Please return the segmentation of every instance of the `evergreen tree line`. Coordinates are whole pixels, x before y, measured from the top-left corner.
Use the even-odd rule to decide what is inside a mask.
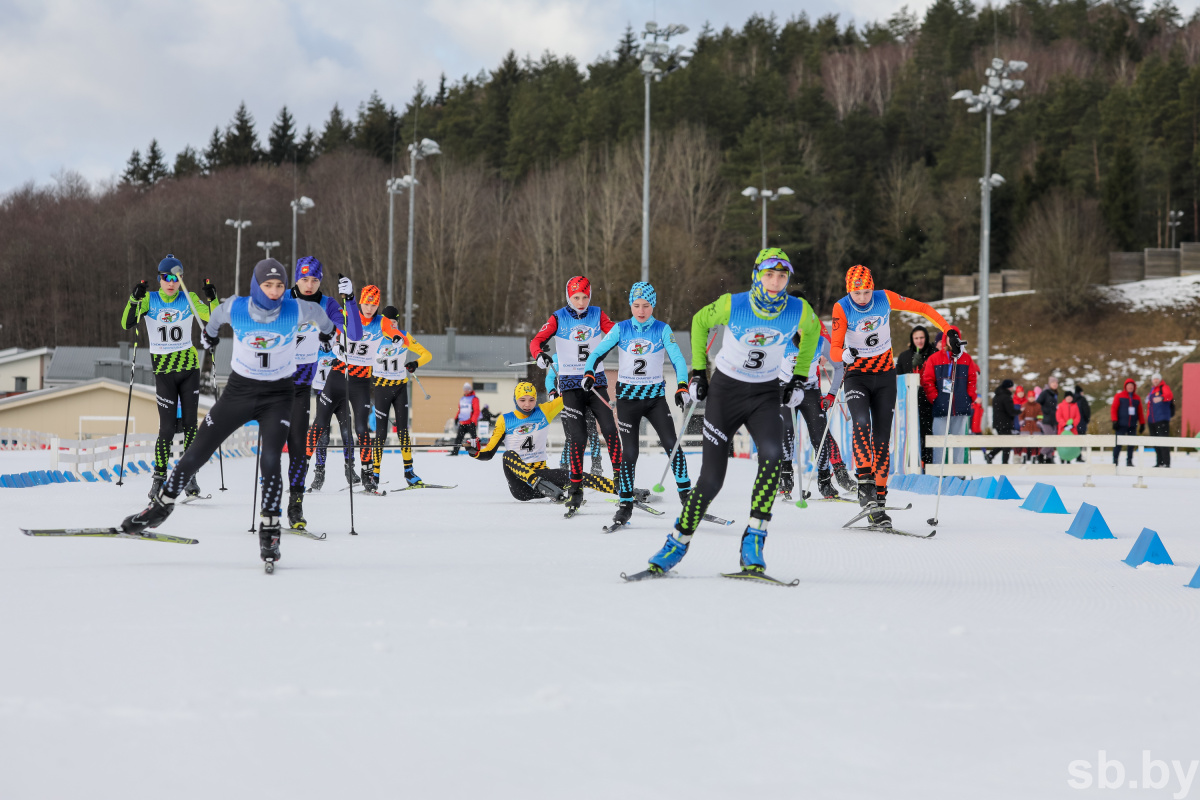
[[[740,196],[743,186],[792,187],[797,194],[769,205],[769,243],[787,250],[798,268],[795,284],[824,314],[841,291],[844,268],[857,262],[871,265],[881,285],[921,297],[938,298],[943,275],[973,273],[978,263],[983,120],[949,97],[960,88],[978,90],[992,56],[1029,62],[1019,109],[994,121],[992,168],[1008,180],[992,194],[992,266],[1030,268],[1049,294],[1102,279],[1107,250],[1167,246],[1169,211],[1184,211],[1178,239],[1200,241],[1200,20],[1184,21],[1171,3],[1024,0],[979,10],[966,0],[937,0],[920,19],[903,9],[885,22],[843,27],[834,16],[786,21],[753,15],[740,30],[700,28],[687,63],[653,85],[651,279],[658,284],[663,316],[678,325],[718,291],[744,288],[761,235],[761,204]],[[168,251],[230,291],[236,241],[228,216],[254,220],[243,236],[243,277],[259,256],[255,240],[279,239],[281,261],[291,257],[291,199],[305,193],[317,204],[299,223],[300,254],[315,254],[336,271],[384,286],[387,266],[387,176],[408,172],[408,143],[428,136],[444,153],[417,164],[415,328],[435,332],[450,324],[471,333],[529,332],[561,298],[562,280],[581,271],[594,277],[600,302],[617,309],[640,270],[642,83],[640,39],[628,29],[613,50],[585,68],[568,56],[507,57],[493,70],[417,89],[399,111],[376,92],[351,115],[335,105],[319,130],[300,126],[285,106],[262,140],[244,103],[201,151],[187,146],[170,166],[157,141],[133,153],[119,182],[96,189],[67,172],[52,187],[23,186],[0,203],[0,273],[66,277],[35,297],[0,296],[3,345],[110,343],[112,305]],[[395,301],[402,301],[407,196],[397,202]]]

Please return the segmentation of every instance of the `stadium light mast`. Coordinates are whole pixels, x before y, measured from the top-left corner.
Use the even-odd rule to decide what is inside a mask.
[[[1011,74],[1023,72],[1028,66],[1027,62],[994,58],[985,72],[987,80],[978,94],[966,89],[956,92],[950,99],[966,101],[969,113],[984,113],[986,121],[983,176],[980,180],[981,190],[981,234],[979,268],[980,297],[977,351],[982,382],[981,397],[988,397],[990,390],[989,324],[990,320],[989,298],[990,290],[990,208],[991,190],[1003,184],[1004,178],[991,172],[991,136],[993,115],[1000,116],[1019,107],[1020,99],[1006,97],[1006,93],[1024,88],[1025,81],[1010,78]]]
[[[387,305],[394,305],[393,296],[394,276],[394,206],[395,196],[406,190],[410,190],[416,182],[410,174],[400,178],[392,177],[387,180],[386,187],[389,198],[388,254],[387,288],[386,297]]]
[[[302,196],[291,201],[293,224],[291,248],[291,258],[292,262],[288,269],[294,269],[297,258],[297,237],[298,215],[303,215],[308,210],[314,207],[314,203],[308,196]]]
[[[225,224],[235,228],[237,232],[237,238],[235,262],[235,286],[233,294],[237,295],[240,278],[240,245],[242,230],[252,224],[250,220],[241,220],[227,219]]]
[[[644,76],[645,90],[644,115],[643,201],[641,279],[644,283],[649,281],[650,223],[650,165],[651,149],[650,132],[651,80],[660,81],[663,76],[684,66],[690,55],[683,46],[676,46],[673,50],[667,43],[671,37],[688,33],[687,25],[673,24],[660,28],[654,20],[646,23],[642,38],[652,40],[643,44],[641,70]],[[665,71],[657,65],[660,61],[670,63]]]
[[[794,191],[788,187],[784,186],[776,190],[760,189],[751,186],[744,189],[741,194],[753,201],[762,198],[762,241],[761,248],[766,250],[768,240],[767,227],[767,207],[768,201],[774,201],[786,196],[794,195]]]
[[[416,161],[441,153],[438,143],[425,137],[419,143],[415,142],[408,146],[410,157],[410,174],[399,180],[408,181],[406,186],[409,190],[409,208],[407,254],[405,315],[405,331],[412,333],[412,315],[414,235],[415,205],[415,188],[419,183],[415,178]]]
[[[257,246],[264,249],[265,253],[265,259],[270,259],[270,249],[279,247],[281,243],[278,241],[268,241],[270,242],[258,241]]]

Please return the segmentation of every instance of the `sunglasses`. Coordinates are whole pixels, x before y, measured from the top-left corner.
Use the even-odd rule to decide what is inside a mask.
[[[160,279],[169,282],[179,282],[179,277],[175,275],[171,274],[160,274]]]
[[[793,274],[793,266],[786,260],[778,258],[768,258],[756,266],[756,271],[769,269],[780,270],[786,270],[789,274]]]

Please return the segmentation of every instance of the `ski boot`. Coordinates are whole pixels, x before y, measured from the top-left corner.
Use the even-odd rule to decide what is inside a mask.
[[[568,496],[566,491],[546,479],[539,478],[532,488],[555,503],[561,503],[565,502]]]
[[[319,464],[315,467],[313,480],[309,490],[311,492],[317,492],[322,489],[325,478],[325,470],[323,464]]]
[[[885,510],[887,490],[885,488],[876,492],[876,507],[868,514],[867,519],[870,526],[884,528],[891,528],[892,524],[892,520]]]
[[[176,500],[161,493],[151,498],[149,505],[139,513],[127,517],[121,524],[121,529],[127,533],[140,533],[149,528],[159,527],[173,512]]]
[[[865,508],[877,504],[877,494],[875,485],[873,481],[864,480],[858,484],[858,502],[861,508]]]
[[[287,509],[288,520],[290,528],[302,530],[306,528],[306,521],[303,515],[302,503],[303,499],[303,493],[291,492],[289,495],[289,501]]]
[[[678,494],[681,505],[681,507],[686,505],[687,500],[691,490],[690,488],[686,489],[682,489],[678,491]]]
[[[817,483],[817,489],[823,499],[835,499],[839,497],[838,491],[832,484],[830,477],[830,472],[828,469],[818,470]]]
[[[185,487],[184,492],[186,497],[193,498],[201,496],[201,490],[196,479],[195,475],[193,475]]]
[[[618,509],[613,518],[613,528],[620,527],[629,524],[632,516],[633,507],[633,503],[629,501],[623,501],[618,505]]]
[[[789,469],[781,471],[778,489],[778,493],[786,500],[791,501],[794,488],[794,473]]]
[[[840,462],[832,465],[835,480],[842,490],[849,492],[853,492],[857,491],[857,483],[849,474],[844,462]]]
[[[765,561],[763,557],[763,548],[765,543],[766,529],[757,529],[747,525],[741,541],[740,563],[743,571],[761,573],[765,571]]]
[[[152,485],[147,497],[152,500],[160,494],[162,487],[165,482],[166,476],[155,473],[152,477]]]
[[[404,475],[407,485],[411,487],[419,486],[423,485],[423,480],[416,474],[411,466],[405,468]]]
[[[633,491],[633,500],[643,504],[648,503],[651,497],[651,490],[634,488]]]
[[[378,491],[378,478],[370,467],[363,467],[361,473],[361,480],[364,491],[373,493]]]
[[[648,571],[657,574],[662,574],[674,568],[685,556],[692,538],[692,534],[686,534],[680,529],[678,519],[675,525],[675,533],[669,534],[661,550],[650,558]]]
[[[352,487],[360,483],[359,477],[355,472],[352,461],[345,461],[345,471],[348,484]]]
[[[274,563],[281,558],[279,546],[281,533],[279,516],[269,515],[263,515],[261,519],[259,531],[260,549],[260,556],[265,563],[265,569],[269,573],[274,572]]]
[[[573,516],[585,502],[582,485],[575,485],[569,491],[569,495],[565,505],[567,510],[566,515],[568,517]]]

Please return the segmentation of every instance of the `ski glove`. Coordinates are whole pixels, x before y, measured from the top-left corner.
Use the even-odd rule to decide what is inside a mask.
[[[338,292],[348,298],[352,298],[353,294],[353,282],[347,277],[339,275],[338,288]]]
[[[410,374],[415,372],[419,366],[418,361],[414,360],[405,363],[405,368]]]
[[[202,290],[209,303],[216,302],[218,299],[218,295],[216,290],[210,280],[206,278]]]
[[[590,371],[586,371],[582,379],[580,387],[584,392],[590,392],[594,386],[596,381],[594,373]]]
[[[395,306],[388,305],[380,312],[383,317],[394,321],[398,319],[399,313]],[[394,337],[392,342],[398,341],[400,337]]]
[[[844,364],[850,365],[854,363],[858,356],[858,352],[855,348],[847,347],[843,349],[841,361],[842,360]]]
[[[693,370],[690,388],[690,392],[697,402],[706,400],[708,392],[708,380],[706,371],[702,370]]]
[[[680,382],[677,386],[674,401],[677,406],[682,410],[693,400],[686,383]]]
[[[537,366],[543,369],[551,369],[553,362],[551,357],[547,353],[543,352],[536,357],[535,362]]]
[[[962,352],[962,347],[965,343],[960,337],[958,332],[953,329],[949,329],[946,334],[946,341],[952,357],[957,358]]]
[[[550,389],[547,394],[550,401],[552,401],[558,398],[560,394],[557,389]]]
[[[835,401],[835,394],[828,394],[823,397],[821,401],[821,407],[823,411],[830,409]]]
[[[133,300],[138,301],[145,297],[148,292],[148,283],[146,280],[142,280],[133,288],[132,295]]]
[[[329,343],[334,339],[335,331],[331,331],[327,333],[321,331],[318,335],[319,340],[322,345],[328,347]]]
[[[780,397],[780,405],[794,408],[798,406],[803,399],[804,393],[803,384],[805,380],[804,376],[794,375],[789,382],[781,384]]]
[[[207,333],[206,329],[202,328],[201,331],[201,342],[203,349],[208,350],[215,348],[219,341],[219,338],[211,336]]]

